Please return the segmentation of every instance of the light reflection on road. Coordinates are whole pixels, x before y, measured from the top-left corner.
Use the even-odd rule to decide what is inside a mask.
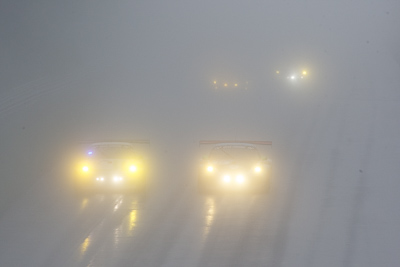
[[[117,211],[118,209],[121,205],[123,201],[122,195],[117,201],[114,207],[114,211]]]
[[[80,247],[80,253],[82,257],[83,257],[88,248],[90,244],[90,236],[88,236],[82,243]]]
[[[80,206],[80,210],[82,211],[85,210],[86,207],[88,203],[88,198],[85,197],[82,201]]]
[[[143,203],[138,196],[111,195],[113,196],[95,195],[94,196],[82,198],[80,206],[83,213],[82,216],[86,216],[94,210],[100,210],[100,220],[95,224],[86,237],[81,243],[79,247],[79,261],[82,266],[89,262],[102,264],[102,262],[113,258],[121,252],[124,246],[131,242],[138,224],[138,220],[142,214],[140,208]],[[93,250],[95,248],[100,248],[101,251]],[[101,256],[96,256],[96,254]]]
[[[129,224],[128,235],[131,236],[132,236],[134,228],[136,227],[137,215],[137,210],[132,210],[129,215]]]
[[[207,197],[205,203],[205,211],[206,209],[204,220],[205,226],[204,224],[203,241],[204,242],[206,241],[213,223],[216,211],[215,199],[212,197]]]

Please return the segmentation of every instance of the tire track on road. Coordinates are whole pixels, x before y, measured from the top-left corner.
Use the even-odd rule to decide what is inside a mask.
[[[280,216],[280,221],[276,236],[274,238],[272,251],[271,266],[278,267],[282,266],[286,255],[288,244],[290,240],[289,234],[290,228],[294,213],[296,204],[296,200],[298,196],[302,179],[306,170],[306,164],[310,154],[314,151],[318,145],[318,141],[315,141],[321,139],[324,132],[324,127],[317,127],[321,120],[325,122],[327,120],[321,119],[323,112],[313,112],[312,114],[313,118],[309,127],[299,127],[306,129],[304,140],[301,143],[300,149],[297,150],[298,154],[295,160],[289,175],[290,180],[290,184],[283,201],[282,208],[282,212]],[[293,121],[299,123],[302,121],[296,117]],[[329,109],[333,109],[333,103]],[[298,116],[303,115],[299,111]],[[294,122],[292,125],[296,125]]]
[[[355,193],[353,203],[350,214],[352,215],[350,219],[348,231],[346,236],[348,237],[345,246],[345,253],[343,261],[343,267],[349,267],[354,266],[358,237],[358,232],[359,226],[361,221],[362,213],[364,209],[368,179],[368,167],[370,164],[371,157],[375,141],[374,140],[375,127],[377,118],[377,111],[376,107],[373,107],[373,114],[370,116],[371,120],[368,132],[368,135],[365,142],[363,155],[361,159],[359,173],[356,183]]]
[[[324,227],[326,223],[326,219],[329,213],[331,206],[333,198],[333,188],[337,179],[337,171],[340,164],[340,153],[338,148],[334,148],[330,156],[330,162],[328,170],[326,177],[324,194],[324,198],[317,216],[319,218],[314,232],[309,250],[305,261],[307,266],[314,266],[315,260],[316,252],[319,246]],[[344,129],[348,113],[349,101],[345,101],[347,102],[337,110],[340,112],[338,126],[334,128],[337,129],[336,136],[336,140],[332,143],[339,144],[343,137]],[[329,122],[325,128],[328,129],[331,124],[333,116],[335,113],[334,111],[335,107],[332,107],[330,112],[327,115],[325,121]]]

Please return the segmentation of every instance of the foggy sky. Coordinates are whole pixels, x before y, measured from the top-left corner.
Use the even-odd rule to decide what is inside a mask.
[[[358,115],[361,130],[364,118],[358,109],[379,110],[381,133],[392,143],[397,142],[399,134],[396,103],[390,102],[400,100],[399,78],[400,62],[400,3],[396,1],[319,1],[315,0],[293,1],[83,1],[36,1],[0,1],[0,130],[1,192],[3,201],[0,207],[0,217],[13,201],[35,182],[35,178],[50,169],[47,162],[57,162],[57,155],[68,149],[68,145],[84,140],[148,138],[152,141],[154,153],[159,161],[169,151],[181,151],[194,158],[192,153],[199,139],[252,139],[271,140],[285,147],[299,143],[283,143],[291,132],[304,133],[316,109],[328,113],[343,107]],[[298,90],[275,80],[274,74],[277,69],[291,68],[306,65],[312,75],[312,80],[309,85]],[[236,91],[229,94],[212,90],[209,83],[218,76],[240,77],[250,82],[250,91]],[[386,108],[381,110],[373,100],[388,101]],[[342,138],[353,142],[357,139],[355,135]],[[176,163],[182,158],[172,156],[170,161]],[[398,149],[385,147],[396,156]]]

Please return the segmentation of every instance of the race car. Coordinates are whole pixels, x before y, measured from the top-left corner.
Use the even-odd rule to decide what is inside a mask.
[[[217,90],[225,90],[223,89],[230,90],[238,89],[243,90],[248,90],[249,86],[249,82],[247,81],[240,81],[236,79],[222,79],[218,80],[216,79],[212,81],[212,87]]]
[[[242,141],[208,140],[199,141],[199,145],[213,145],[213,147],[207,156],[201,160],[198,181],[198,190],[200,194],[228,190],[266,193],[269,187],[271,172],[271,161],[267,157],[263,157],[258,150],[258,146],[272,146],[272,141]]]
[[[146,190],[148,175],[148,170],[144,158],[140,156],[135,146],[139,144],[149,144],[148,140],[139,140],[127,142],[97,142],[84,145],[84,150],[79,161],[76,165],[76,184],[81,192],[93,191],[102,192],[110,191],[115,192],[143,192]]]
[[[298,69],[293,70],[289,71],[285,71],[277,70],[276,69],[275,74],[278,79],[283,79],[292,83],[296,83],[300,82],[305,81],[308,79],[309,79],[309,71],[305,68],[300,68]]]

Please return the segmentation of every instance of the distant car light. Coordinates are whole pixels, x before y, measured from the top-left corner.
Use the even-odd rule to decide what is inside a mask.
[[[87,172],[89,171],[89,167],[87,166],[83,166],[82,169],[82,171]]]
[[[93,153],[93,151],[88,151],[87,153],[88,155],[92,155]]]
[[[213,166],[212,167],[211,165],[207,167],[207,171],[209,172],[213,172],[214,169]]]

